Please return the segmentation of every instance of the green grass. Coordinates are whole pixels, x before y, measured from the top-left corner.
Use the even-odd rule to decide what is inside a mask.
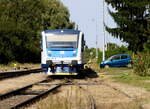
[[[147,89],[145,90],[150,91],[150,76],[144,76],[146,77],[139,76],[135,74],[134,74],[132,69],[124,68],[125,69],[119,68],[117,68],[113,69],[115,68],[111,68],[107,70],[108,74],[109,75],[113,75],[110,77],[113,77],[111,78],[117,82],[120,82],[129,84],[135,86],[141,87]]]
[[[118,75],[124,73],[130,73],[128,72],[132,73],[134,71],[130,68],[122,67],[120,68],[106,68],[108,69],[104,68],[100,69],[100,73],[105,73],[107,75]]]

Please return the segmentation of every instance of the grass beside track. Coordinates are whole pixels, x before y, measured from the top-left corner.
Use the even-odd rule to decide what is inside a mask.
[[[131,69],[127,68],[110,68],[106,69],[101,69],[101,72],[103,72],[103,74],[107,76],[108,75],[111,77],[109,78],[116,82],[126,83],[127,84],[143,88],[147,90],[148,91],[150,91],[150,76],[144,76],[146,77],[139,76],[133,73],[133,69],[129,68]]]
[[[12,63],[6,64],[8,65],[0,64],[0,71],[9,71],[14,70],[17,69],[15,70],[26,69],[35,68],[39,68],[40,66],[40,64],[26,63],[10,62]]]

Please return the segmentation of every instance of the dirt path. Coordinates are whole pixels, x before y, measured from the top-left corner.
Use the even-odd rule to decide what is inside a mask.
[[[35,74],[31,74],[23,76],[13,78],[2,80],[0,82],[0,86],[1,90],[0,88],[0,94],[6,93],[7,92],[11,90],[16,90],[14,89],[20,88],[33,83],[40,81],[45,79],[47,77],[42,73],[37,73]]]

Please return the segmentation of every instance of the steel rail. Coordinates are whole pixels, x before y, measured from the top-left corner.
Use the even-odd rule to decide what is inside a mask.
[[[28,88],[32,87],[32,86],[42,82],[47,81],[47,79],[43,80],[42,80],[38,82],[25,86],[21,88],[16,89],[8,92],[0,95],[0,100],[2,100],[14,95]]]
[[[83,89],[80,85],[104,85],[124,95],[125,96],[128,97],[129,99],[132,99],[134,102],[139,102],[136,100],[137,99],[131,96],[123,91],[122,91],[119,89],[108,84],[108,83],[105,83],[104,81],[98,82],[98,83],[92,83],[91,81],[90,83],[67,83],[67,85],[75,85],[76,84],[76,85],[79,85],[79,87]],[[95,101],[94,101],[94,98],[92,96],[90,96],[91,101],[93,102],[93,105]],[[142,105],[139,105],[139,107],[140,109],[143,109]],[[96,109],[96,105],[95,106],[90,106],[93,107],[93,108],[90,109]],[[86,89],[84,89],[85,91]],[[94,108],[95,107],[95,108]]]
[[[57,85],[52,85],[48,88],[47,89],[42,91],[38,90],[36,90],[40,92],[34,93],[33,94],[32,90],[26,93],[25,91],[26,91],[35,85],[37,85],[44,82],[49,82],[49,80],[47,79],[44,80],[42,80],[38,82],[25,86],[21,88],[19,88],[15,90],[8,92],[4,94],[0,95],[0,101],[6,100],[6,101],[14,97],[19,95],[20,96],[24,95],[23,96],[25,97],[29,95],[30,96],[31,94],[31,97],[27,98],[27,100],[20,101],[20,102],[11,106],[10,105],[10,109],[20,109],[22,107],[30,105],[30,104],[35,102],[39,100],[40,100],[40,98],[44,97],[49,94],[49,93],[53,91],[59,87],[63,85],[63,83],[55,84]]]
[[[96,83],[92,82],[88,83],[75,83],[71,82],[63,84],[64,85],[76,85],[80,87],[82,89],[86,91],[88,95],[90,100],[91,100],[91,105],[90,109],[96,109],[96,106],[95,101],[93,97],[93,95],[92,97],[88,91],[85,90],[87,89],[82,88],[81,85],[104,85],[122,94],[130,99],[131,99],[135,102],[139,102],[136,100],[137,99],[133,97],[123,91],[122,91],[119,89],[110,85],[109,84],[104,82],[105,81],[103,81]],[[139,105],[139,108],[142,109],[143,109],[142,105]],[[55,84],[54,82],[53,84]]]
[[[61,86],[61,84],[57,85],[55,85],[50,88],[46,91],[41,93],[40,94],[33,97],[27,100],[17,104],[14,106],[10,108],[12,109],[18,109],[28,104],[30,104],[35,101],[48,94],[57,88]]]
[[[100,83],[62,83],[60,84],[63,85],[103,85]],[[38,83],[40,84],[38,85],[48,85],[46,86],[52,85],[56,85],[61,83]]]
[[[90,102],[90,106],[89,109],[96,109],[96,105],[95,100],[91,94],[89,94],[91,93],[87,91],[87,90],[80,86],[81,85],[97,85],[96,83],[81,83],[73,82],[72,80],[68,80],[64,83],[61,83],[61,85],[75,85],[79,87],[81,89],[87,93],[87,98],[88,98]],[[48,85],[50,84],[46,84],[44,85]],[[58,83],[53,83],[56,84]],[[98,86],[99,85],[101,84],[98,84]]]
[[[36,69],[22,70],[12,71],[4,72],[0,72],[0,80],[8,78],[20,76],[32,73],[37,73],[42,71],[42,69],[40,68],[36,68]]]
[[[80,86],[78,87],[87,93],[87,96],[90,102],[90,106],[89,109],[96,109],[96,105],[95,100],[93,97],[90,93],[91,92],[89,92],[85,89],[79,85],[77,84],[74,85]]]
[[[94,99],[92,95],[85,89],[80,86],[79,87],[87,93],[88,98],[90,102],[90,108],[88,109],[96,109],[96,104]]]

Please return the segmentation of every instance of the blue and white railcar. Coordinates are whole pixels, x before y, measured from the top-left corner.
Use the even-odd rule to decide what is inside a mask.
[[[84,61],[83,63],[83,59],[84,41],[84,36],[82,32],[78,30],[66,29],[57,29],[55,30],[46,30],[42,32],[42,44],[41,61],[41,65],[43,69],[44,72],[49,75],[77,75],[83,67]]]

